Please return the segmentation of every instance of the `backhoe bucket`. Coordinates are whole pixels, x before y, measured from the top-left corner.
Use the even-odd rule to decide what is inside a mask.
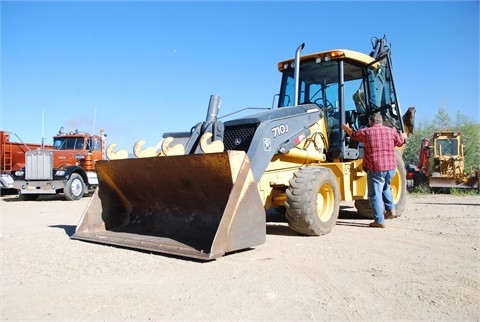
[[[266,228],[265,211],[245,153],[241,151],[230,151],[221,153],[195,154],[176,156],[100,161],[96,163],[99,185],[82,217],[72,238],[82,240],[131,248],[208,260],[220,257],[226,253],[251,247],[264,243],[266,238]]]

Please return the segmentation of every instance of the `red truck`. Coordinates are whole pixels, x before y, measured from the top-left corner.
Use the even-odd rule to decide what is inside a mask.
[[[48,149],[38,149],[27,151],[25,155],[25,166],[13,172],[13,187],[17,189],[22,200],[35,200],[41,195],[64,193],[66,200],[78,200],[98,185],[97,175],[95,171],[95,162],[106,158],[106,135],[102,130],[99,135],[92,135],[85,132],[76,131],[64,132],[63,127],[53,138],[53,146]]]
[[[0,188],[2,192],[14,190],[13,181],[13,173],[18,170],[22,169],[25,165],[25,156],[26,152],[43,148],[52,148],[52,146],[47,146],[37,143],[26,143],[22,141],[18,135],[13,132],[5,131],[0,131]],[[14,135],[18,141],[10,141]]]

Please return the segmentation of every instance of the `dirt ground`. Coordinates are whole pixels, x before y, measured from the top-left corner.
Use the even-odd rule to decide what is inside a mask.
[[[225,256],[214,261],[204,262],[107,246],[70,239],[90,197],[74,202],[65,201],[58,197],[34,201],[20,201],[17,196],[3,196],[0,201],[1,221],[1,320],[307,320],[449,320],[478,321],[480,317],[480,223],[480,196],[428,195],[419,197],[409,194],[405,213],[402,217],[387,221],[387,229],[367,228],[369,220],[357,217],[352,203],[342,203],[340,218],[330,234],[320,237],[304,237],[296,235],[284,223],[268,223],[266,243],[251,249]]]

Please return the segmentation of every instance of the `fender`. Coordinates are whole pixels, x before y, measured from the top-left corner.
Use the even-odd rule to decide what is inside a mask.
[[[88,177],[86,172],[82,167],[75,165],[69,165],[71,166],[67,166],[60,168],[54,169],[54,174],[56,171],[57,170],[64,170],[65,172],[64,181],[68,181],[70,177],[73,173],[77,173],[81,175],[84,182],[84,183],[88,185],[89,183]]]

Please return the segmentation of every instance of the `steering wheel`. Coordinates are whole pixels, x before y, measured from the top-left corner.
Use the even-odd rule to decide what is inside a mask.
[[[320,106],[326,108],[324,107],[329,108],[334,108],[333,104],[328,100],[326,98],[325,101],[323,98],[319,98],[313,101],[315,102],[312,102]],[[324,100],[326,103],[326,106],[323,105]],[[318,102],[319,100],[320,102],[320,103]]]

